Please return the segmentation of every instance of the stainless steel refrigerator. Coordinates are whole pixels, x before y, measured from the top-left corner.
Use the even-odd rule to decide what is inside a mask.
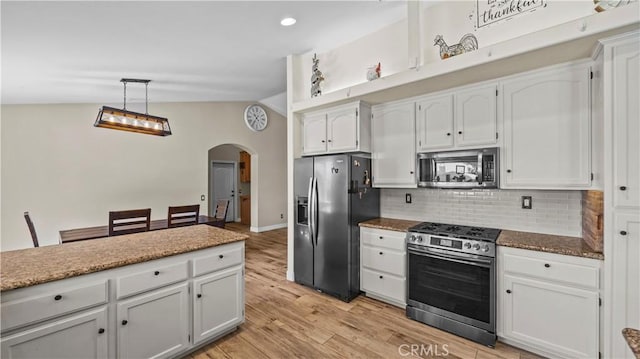
[[[378,189],[371,187],[371,159],[361,155],[354,155],[343,154],[302,158],[295,160],[294,169],[295,220],[294,241],[294,273],[296,282],[309,286],[348,302],[359,294],[360,276],[359,266],[360,262],[359,222],[379,217],[380,202]]]

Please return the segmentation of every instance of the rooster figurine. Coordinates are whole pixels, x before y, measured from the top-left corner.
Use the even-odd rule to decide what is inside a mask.
[[[451,46],[448,46],[444,40],[442,35],[437,35],[435,38],[434,46],[440,46],[440,55],[441,59],[444,59],[467,52],[469,52],[478,49],[478,42],[476,38],[473,34],[465,34],[461,39],[459,43]]]

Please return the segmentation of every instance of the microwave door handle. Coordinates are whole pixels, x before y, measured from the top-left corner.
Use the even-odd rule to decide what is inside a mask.
[[[483,154],[481,151],[478,155],[478,159],[477,176],[477,180],[479,185],[482,185],[483,183],[483,179],[482,181],[483,175]]]

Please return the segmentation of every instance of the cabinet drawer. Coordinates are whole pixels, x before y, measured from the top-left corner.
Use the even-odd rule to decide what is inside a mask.
[[[131,275],[118,277],[116,280],[117,284],[117,290],[116,295],[117,299],[125,297],[185,280],[188,278],[187,261],[181,263],[165,266],[158,266],[156,269],[151,267],[147,270],[136,273]]]
[[[406,303],[406,291],[405,286],[406,284],[405,279],[384,273],[365,269],[362,269],[361,276],[362,274],[362,290],[368,293],[380,295],[397,301],[402,303]]]
[[[241,264],[243,261],[243,246],[234,246],[232,247],[222,247],[215,251],[205,256],[197,258],[193,260],[193,276],[197,276],[212,272],[229,267]]]
[[[100,281],[102,282],[75,288],[62,290],[46,295],[34,296],[3,303],[1,307],[1,326],[3,331],[30,324],[77,311],[107,302],[107,280]]]
[[[401,252],[397,252],[383,248],[376,247],[362,246],[362,260],[363,266],[377,271],[381,271],[396,275],[400,277],[405,277],[405,264],[406,266],[405,258],[405,254]]]
[[[599,269],[595,267],[591,267],[573,263],[568,263],[542,258],[536,258],[506,253],[502,256],[504,271],[508,273],[519,274],[535,277],[551,281],[569,283],[588,288],[599,289]]]
[[[406,233],[379,229],[371,229],[366,227],[360,229],[361,243],[367,245],[392,249],[400,251],[405,251],[405,239]]]

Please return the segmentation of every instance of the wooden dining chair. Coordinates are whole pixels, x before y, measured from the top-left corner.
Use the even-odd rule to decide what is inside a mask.
[[[150,229],[150,220],[151,208],[143,209],[117,211],[109,211],[109,236],[113,236],[127,234],[149,231]]]
[[[216,202],[216,206],[214,216],[215,220],[210,223],[213,225],[221,228],[225,228],[225,223],[229,205],[229,199],[221,199]]]
[[[200,206],[198,203],[197,205],[175,206],[168,206],[168,212],[167,221],[168,228],[193,225],[198,224],[199,220],[199,214]]]
[[[39,247],[39,244],[37,236],[32,220],[31,220],[29,212],[27,211],[28,212],[24,212],[24,217],[26,221],[29,231],[30,232],[34,247]]]

